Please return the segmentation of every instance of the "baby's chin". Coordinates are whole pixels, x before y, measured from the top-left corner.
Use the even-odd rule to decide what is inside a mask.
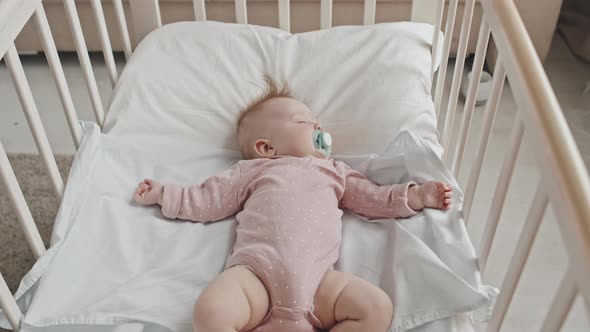
[[[252,159],[265,158],[270,159],[275,158],[279,156],[290,156],[299,158],[303,158],[312,157],[320,159],[329,159],[329,156],[324,155],[324,154],[317,150],[315,150],[308,154],[292,153],[282,153],[278,155],[274,156],[259,156],[252,158],[247,158],[245,153],[243,151],[242,154],[245,160],[246,159]]]
[[[324,154],[317,150],[315,150],[311,155],[311,156],[321,159],[327,159],[330,157],[325,155]]]
[[[290,156],[300,158],[307,158],[311,157],[321,159],[328,159],[328,156],[325,155],[319,151],[315,150],[310,153],[305,154],[297,153],[290,153],[282,154],[280,155],[286,156]]]

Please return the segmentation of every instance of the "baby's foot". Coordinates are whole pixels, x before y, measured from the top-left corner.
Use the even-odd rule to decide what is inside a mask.
[[[423,184],[419,186],[419,196],[421,197],[424,208],[433,208],[437,209],[446,210],[450,208],[452,204],[452,187],[446,183],[438,181],[430,181]]]

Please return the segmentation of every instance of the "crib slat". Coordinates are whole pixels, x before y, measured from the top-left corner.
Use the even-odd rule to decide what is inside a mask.
[[[506,72],[503,64],[498,57],[493,75],[492,86],[489,99],[488,99],[484,113],[480,142],[475,159],[472,164],[470,173],[467,182],[464,199],[463,208],[466,222],[469,222],[469,218],[474,199],[475,193],[480,176],[484,158],[491,136],[491,130],[493,126],[497,109],[506,77]]]
[[[451,89],[449,97],[448,105],[443,117],[439,117],[439,131],[442,135],[441,145],[442,144],[447,166],[449,163],[451,154],[449,150],[450,142],[452,138],[452,129],[454,125],[454,121],[462,78],[466,54],[475,2],[475,0],[465,0],[464,12],[463,13],[462,27],[460,35],[460,40],[454,70]]]
[[[132,53],[132,51],[128,29],[126,21],[122,0],[113,0],[113,4],[115,13],[118,23],[119,31],[121,35],[125,57],[128,60]]]
[[[91,0],[91,3],[95,17],[95,21],[97,25],[100,40],[106,65],[108,70],[111,81],[111,85],[114,87],[118,79],[118,76],[109,37],[104,15],[102,7],[100,0]]]
[[[35,141],[46,166],[52,182],[57,197],[61,198],[63,193],[64,185],[61,177],[44,129],[31,91],[15,47],[12,45],[8,50],[5,56],[6,64],[9,70],[16,88],[17,92]]]
[[[7,50],[14,42],[38,7],[42,5],[42,0],[30,0],[26,1],[20,0],[0,0],[0,59],[3,57]]]
[[[441,61],[441,65],[438,74],[437,81],[435,89],[435,109],[437,116],[439,115],[444,89],[445,79],[450,51],[454,26],[458,3],[458,0],[451,0],[447,15],[447,19],[444,32],[445,38],[443,46],[443,51]]]
[[[492,314],[487,327],[487,331],[499,331],[501,327],[518,283],[535,239],[548,204],[548,197],[544,189],[542,184],[538,184],[525,224],[519,237],[518,243],[505,276],[497,299],[493,308]]]
[[[205,21],[206,19],[206,13],[205,4],[204,0],[193,0],[193,4],[195,16],[195,20],[198,21]]]
[[[560,231],[568,254],[572,262],[571,268],[578,280],[584,281],[577,284],[579,291],[585,302],[587,313],[590,317],[590,282],[586,282],[590,277],[590,204],[590,176],[563,113],[559,102],[553,90],[525,26],[513,1],[480,1],[492,29],[492,33],[498,50],[505,62],[511,87],[514,93],[514,99],[522,114],[523,120],[532,125],[531,136],[535,143],[532,147],[542,172],[543,178],[547,186],[552,206],[558,216]]]
[[[236,22],[240,24],[247,24],[247,13],[246,0],[235,0],[235,2]]]
[[[288,0],[279,0],[279,25],[280,29],[290,32],[290,1]]]
[[[321,0],[321,29],[327,29],[332,27],[332,0]]]
[[[98,89],[96,79],[91,64],[80,23],[74,0],[64,0],[64,5],[72,34],[74,39],[79,60],[85,76],[95,116],[98,124],[102,127],[104,120],[104,112]]]
[[[363,25],[370,25],[375,23],[376,2],[376,0],[365,0],[364,3],[364,10]]]
[[[0,272],[0,308],[2,309],[14,331],[17,332],[20,330],[20,324],[23,316],[3,277]]]
[[[555,332],[560,331],[562,326],[566,319],[570,311],[578,292],[578,288],[571,268],[569,268],[562,279],[558,288],[556,295],[553,300],[546,315],[540,332]]]
[[[36,11],[34,17],[37,28],[39,32],[47,60],[54,77],[58,90],[63,108],[74,142],[76,148],[78,148],[81,142],[82,137],[82,133],[75,110],[70,92],[69,91],[63,70],[49,26],[43,6],[40,6]]]
[[[482,272],[484,271],[494,237],[495,237],[497,227],[508,189],[522,141],[524,132],[524,125],[521,120],[517,118],[512,131],[509,145],[496,187],[485,228],[479,256],[479,266]]]
[[[469,85],[465,103],[461,125],[457,141],[456,148],[452,162],[452,166],[451,169],[455,178],[458,178],[463,158],[469,132],[472,122],[472,117],[474,110],[476,101],[476,97],[478,93],[479,84],[482,74],[485,57],[488,46],[491,30],[484,17],[481,23],[477,46],[471,73],[473,74]]]
[[[435,70],[435,64],[437,63],[439,55],[438,53],[439,45],[439,34],[442,23],[443,12],[444,6],[444,0],[436,0],[436,21],[435,26],[433,31],[432,44],[432,53],[431,76],[432,80]]]
[[[39,258],[46,250],[39,232],[35,224],[32,216],[10,163],[3,146],[0,141],[0,174],[2,181],[6,187],[9,195],[9,199],[17,215],[21,227],[25,235],[28,244],[34,254],[35,258]]]

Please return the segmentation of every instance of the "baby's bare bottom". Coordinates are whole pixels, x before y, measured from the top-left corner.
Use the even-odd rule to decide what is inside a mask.
[[[235,266],[218,275],[201,294],[194,306],[193,319],[193,325],[196,332],[221,332],[250,331],[260,324],[270,309],[270,303],[268,293],[260,279],[245,266]],[[382,290],[366,281],[351,274],[337,271],[329,271],[323,278],[316,292],[314,299],[314,314],[330,332],[365,331],[386,332],[391,322],[393,313],[393,306],[390,299]]]

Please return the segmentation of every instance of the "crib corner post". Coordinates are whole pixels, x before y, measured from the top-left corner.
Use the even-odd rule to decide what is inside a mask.
[[[3,277],[0,272],[0,305],[14,331],[17,332],[20,330],[21,321],[23,316]]]

